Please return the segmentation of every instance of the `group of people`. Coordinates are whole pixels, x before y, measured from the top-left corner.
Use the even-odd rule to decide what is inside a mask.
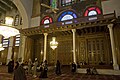
[[[41,62],[40,66],[39,66],[37,58],[36,57],[34,63],[32,63],[31,59],[29,59],[28,64],[28,74],[33,74],[33,77],[37,77],[38,66],[40,69],[39,68],[40,76],[38,77],[43,78],[47,78],[47,73],[48,69],[47,60],[46,60],[43,62]]]
[[[13,73],[14,71],[14,75],[13,80],[26,80],[25,69],[24,71],[23,64],[19,64],[19,62],[15,62],[14,64],[14,60],[10,59],[9,63],[8,64],[8,73]]]
[[[86,70],[86,74],[93,74],[91,75],[95,74],[95,75],[99,73],[97,72],[96,68],[93,67],[92,69],[88,68]]]
[[[39,67],[39,70],[40,73],[39,78],[47,78],[48,76],[47,77],[48,67],[47,60],[46,60],[43,62],[41,62],[40,67],[38,64],[38,62],[36,58],[34,63],[31,62],[33,61],[29,60],[28,63],[28,74],[31,74],[32,72],[31,73],[32,69],[33,68],[33,77],[37,77],[37,67]],[[58,59],[57,61],[55,71],[56,75],[60,75],[61,73],[61,65]],[[32,64],[33,66],[32,68]]]
[[[13,80],[26,80],[26,72],[24,66],[25,66],[24,63],[22,63],[18,62],[18,61],[14,63],[14,60],[11,59],[8,64],[8,73],[14,73],[14,77]],[[28,75],[31,74],[34,76],[32,77],[37,77],[37,73],[38,61],[36,57],[35,60],[32,64],[32,60],[30,58],[27,65],[28,67],[27,66],[27,71]],[[41,62],[40,69],[40,76],[38,77],[43,78],[47,78],[47,73],[48,69],[47,65],[47,61],[45,60],[42,64]]]
[[[47,78],[48,76],[47,75],[48,69],[48,65],[46,59],[45,61],[41,63],[40,68],[40,74],[39,78]]]
[[[34,62],[33,63],[31,59],[29,59],[29,61],[27,63],[27,71],[25,70],[24,65],[23,63],[17,62],[14,63],[14,60],[10,60],[8,64],[8,73],[13,73],[14,71],[14,79],[12,80],[26,80],[26,71],[28,75],[31,75],[32,73],[33,77],[37,77],[37,72],[40,72],[39,78],[47,78],[48,76],[47,77],[48,69],[48,64],[46,60],[43,62],[41,62],[40,66],[36,57]],[[59,60],[57,60],[55,67],[55,71],[56,75],[61,75],[61,64]],[[71,68],[71,72],[74,73],[76,72],[76,68],[77,68],[76,64],[73,62],[71,66],[73,66]],[[38,68],[39,66],[39,70]]]

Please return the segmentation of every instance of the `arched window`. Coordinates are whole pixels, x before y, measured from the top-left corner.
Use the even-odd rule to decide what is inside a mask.
[[[19,46],[20,44],[20,35],[21,34],[15,36],[15,46]]]
[[[51,17],[47,16],[46,16],[42,19],[41,24],[49,24],[53,22],[53,19]]]
[[[15,18],[14,22],[14,26],[18,26],[19,22],[19,15],[16,15]]]
[[[66,11],[62,13],[61,13],[59,17],[58,16],[58,21],[63,21],[70,20],[76,18],[77,18],[77,14],[72,11]]]
[[[90,7],[85,10],[84,16],[92,16],[102,14],[101,10],[97,7],[95,6],[91,7]]]
[[[2,44],[4,48],[9,46],[9,38],[6,38],[2,37]]]
[[[76,2],[74,1],[76,0],[61,0],[61,6],[65,6],[70,5]]]
[[[51,7],[53,8],[57,8],[57,0],[50,0]]]

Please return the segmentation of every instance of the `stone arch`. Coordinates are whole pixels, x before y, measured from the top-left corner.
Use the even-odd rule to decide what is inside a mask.
[[[22,0],[13,0],[13,2],[17,8],[20,13],[20,15],[21,15],[23,20],[23,24],[22,29],[27,28],[28,28],[30,23],[29,22],[28,14],[27,13],[25,7],[24,7],[22,2],[20,1]]]

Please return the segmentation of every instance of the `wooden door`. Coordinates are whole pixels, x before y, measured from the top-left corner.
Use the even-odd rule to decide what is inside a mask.
[[[104,39],[100,38],[95,38],[97,39],[94,38],[92,39],[88,39],[87,42],[87,48],[88,56],[88,60],[89,64],[99,64],[101,62],[106,62],[105,56],[106,58],[105,51]]]

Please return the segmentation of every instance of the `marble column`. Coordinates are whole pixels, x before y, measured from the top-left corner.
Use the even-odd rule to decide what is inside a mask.
[[[2,36],[0,34],[0,44],[2,44]]]
[[[6,64],[7,65],[10,60],[11,58],[12,60],[12,55],[14,57],[13,51],[12,51],[14,44],[14,37],[10,37],[9,41],[10,39],[10,43],[8,48],[8,52]],[[13,59],[14,59],[14,58],[13,57]]]
[[[113,66],[114,70],[119,70],[119,66],[117,62],[117,58],[115,45],[114,35],[113,28],[113,24],[109,24],[108,26],[110,34],[111,46],[113,59]]]
[[[4,55],[3,51],[0,51],[1,58],[0,61],[0,65],[2,65],[2,61],[4,61],[2,59],[3,53]],[[2,44],[2,35],[0,35],[0,44]]]
[[[72,29],[73,35],[73,62],[76,63],[76,57],[75,44],[75,35],[76,29]]]
[[[22,63],[24,60],[24,55],[25,51],[24,53],[25,49],[25,46],[26,36],[25,36],[21,34],[20,35],[20,43],[18,56],[18,61]]]
[[[44,51],[43,62],[46,60],[46,55],[47,43],[47,37],[48,33],[44,33]]]

